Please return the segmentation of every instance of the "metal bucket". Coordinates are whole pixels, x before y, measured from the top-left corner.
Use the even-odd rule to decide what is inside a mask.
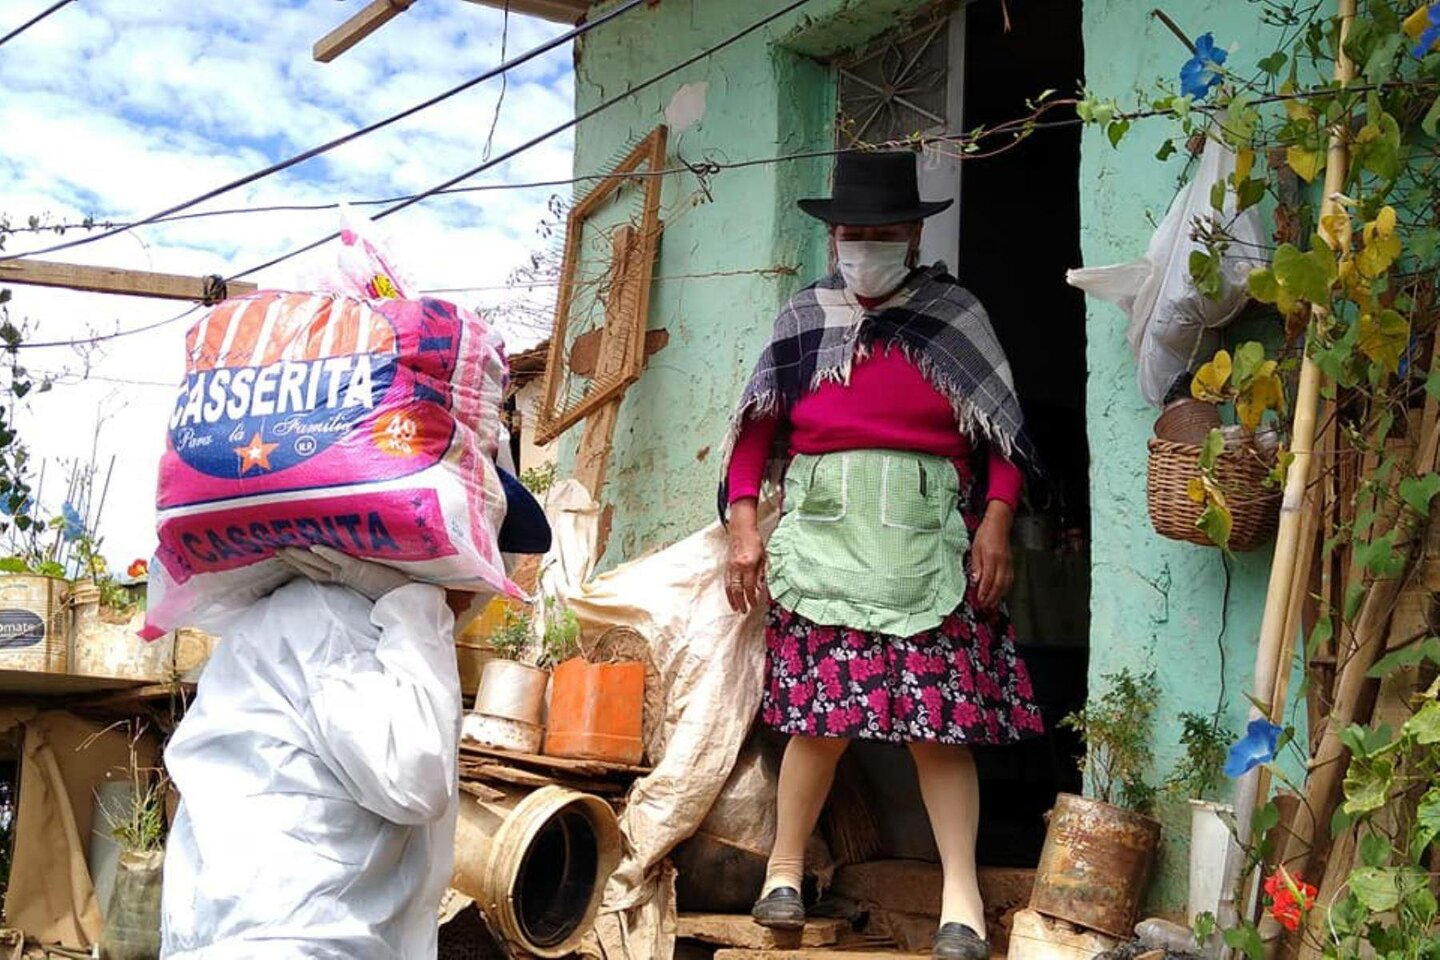
[[[514,661],[497,659],[486,662],[483,667],[474,709],[474,713],[542,726],[546,691],[550,675],[541,669]]]
[[[1050,815],[1047,833],[1037,869],[1030,906],[1035,911],[1125,940],[1131,937],[1160,836],[1161,824],[1150,817],[1084,797],[1060,793]]]
[[[596,918],[606,883],[619,861],[621,840],[618,821],[611,807],[598,797],[551,785],[532,791],[497,791],[494,800],[480,800],[462,793],[456,833],[452,888],[476,901],[496,936],[510,945],[515,953],[555,959],[574,953]]]

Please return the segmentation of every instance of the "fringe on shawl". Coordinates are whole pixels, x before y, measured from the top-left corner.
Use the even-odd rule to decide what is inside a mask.
[[[976,447],[982,442],[996,445],[1006,459],[1016,462],[1020,449],[1019,437],[1015,433],[998,427],[990,416],[980,409],[953,379],[946,376],[928,353],[895,334],[880,347],[886,351],[899,349],[937,391],[949,401],[959,429]],[[771,370],[766,376],[770,383],[752,393],[753,382],[746,386],[746,397],[731,419],[720,453],[721,479],[717,500],[722,521],[727,515],[728,473],[735,446],[746,422],[780,413],[784,407],[783,397]],[[815,370],[807,391],[812,392],[825,383],[848,384],[855,363],[868,357],[877,346],[875,342],[858,342],[837,364]],[[789,460],[786,439],[782,431],[762,473],[762,487],[777,488]],[[1027,453],[1025,462],[1016,464],[1031,473],[1038,473],[1038,466]],[[943,262],[928,268],[927,274],[944,273]],[[1014,394],[1013,383],[1007,376],[1004,381]],[[816,284],[822,285],[833,276]],[[788,302],[785,310],[793,309]]]

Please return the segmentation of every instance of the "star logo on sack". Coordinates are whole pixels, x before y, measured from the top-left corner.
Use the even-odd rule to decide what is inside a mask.
[[[280,446],[276,443],[264,443],[261,434],[256,432],[245,446],[233,448],[234,452],[241,457],[241,474],[243,475],[255,468],[267,471],[272,469],[269,459],[271,453]]]

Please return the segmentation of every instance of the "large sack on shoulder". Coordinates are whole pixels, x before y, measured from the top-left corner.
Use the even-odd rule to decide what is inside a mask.
[[[187,336],[187,374],[176,399],[160,469],[157,502],[159,550],[152,574],[148,634],[185,626],[213,626],[284,581],[288,572],[273,556],[278,548],[319,544],[403,570],[417,579],[480,592],[519,593],[509,579],[496,541],[507,503],[494,462],[503,431],[499,414],[508,371],[499,334],[473,313],[441,300],[373,297],[376,288],[397,293],[393,282],[371,284],[370,296],[262,291],[212,307]]]

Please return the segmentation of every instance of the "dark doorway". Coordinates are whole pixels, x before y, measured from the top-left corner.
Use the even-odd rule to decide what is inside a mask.
[[[997,157],[963,163],[960,193],[960,251],[956,276],[985,304],[1009,358],[1028,421],[1045,461],[1045,483],[1031,486],[1016,529],[1017,586],[1010,600],[1018,636],[1050,733],[1023,747],[983,751],[977,756],[982,780],[981,861],[993,865],[1032,865],[1043,840],[1043,815],[1059,791],[1076,792],[1082,787],[1074,761],[1079,746],[1071,734],[1056,729],[1057,720],[1085,702],[1089,628],[1088,461],[1085,415],[1085,310],[1082,295],[1064,282],[1065,270],[1080,262],[1079,176],[1081,131],[1077,125],[1037,130],[1031,138]],[[1029,0],[1009,6],[1009,31],[1000,2],[980,0],[966,7],[964,78],[964,127],[990,127],[1028,114],[1028,104],[1049,89],[1066,96],[1080,87],[1084,74],[1080,0]]]

